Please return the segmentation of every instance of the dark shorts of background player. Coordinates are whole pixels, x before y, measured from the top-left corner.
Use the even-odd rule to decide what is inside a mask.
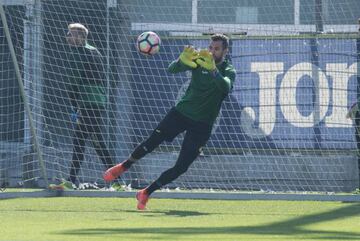
[[[157,147],[164,141],[171,141],[179,134],[186,131],[179,155],[175,165],[172,169],[175,170],[167,177],[163,177],[166,179],[160,181],[164,185],[178,176],[185,172],[188,168],[201,152],[202,147],[206,144],[211,135],[212,125],[199,121],[195,121],[185,116],[179,112],[173,107],[155,129],[147,140],[140,144],[131,155],[136,159],[140,159],[148,153],[152,152]]]

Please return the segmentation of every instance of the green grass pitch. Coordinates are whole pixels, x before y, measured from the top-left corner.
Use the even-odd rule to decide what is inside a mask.
[[[21,241],[62,240],[70,241],[89,240],[128,240],[132,241],[137,240],[192,240],[215,241],[264,240],[360,240],[360,203],[297,201],[234,201],[204,200],[150,199],[148,211],[140,212],[135,209],[136,201],[132,198],[89,198],[57,197],[55,198],[25,198],[0,200],[0,240],[12,241],[17,240]]]

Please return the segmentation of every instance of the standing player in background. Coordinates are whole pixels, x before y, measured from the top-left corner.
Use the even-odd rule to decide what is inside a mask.
[[[350,108],[346,116],[348,118],[352,119],[354,124],[355,130],[355,136],[357,148],[358,164],[358,169],[359,179],[358,190],[360,193],[360,121],[359,102],[359,98]],[[360,43],[358,38],[357,41],[357,59],[358,63],[356,64],[359,64],[360,56],[359,48],[360,46],[358,46]],[[360,35],[360,17],[358,20],[358,32]],[[358,73],[357,79],[358,77],[358,82],[359,84],[360,73]]]
[[[203,50],[197,51],[191,46],[186,46],[178,59],[174,61],[169,65],[168,70],[171,73],[177,73],[192,70],[192,79],[186,92],[176,106],[171,109],[148,138],[135,149],[127,160],[107,170],[104,174],[105,181],[112,181],[132,166],[135,162],[151,152],[164,141],[171,141],[182,132],[186,132],[178,158],[174,166],[161,174],[160,177],[144,189],[139,191],[136,196],[138,201],[137,208],[141,210],[145,209],[150,195],[155,191],[174,180],[187,171],[189,167],[201,152],[201,148],[205,145],[210,137],[213,124],[219,113],[222,102],[232,89],[235,78],[236,72],[233,67],[225,57],[228,52],[229,41],[227,36],[220,34],[211,35],[211,41],[208,50]]]
[[[69,68],[67,70],[68,84],[69,88],[67,89],[70,99],[72,107],[71,120],[76,123],[76,126],[73,139],[73,146],[72,159],[69,176],[68,180],[58,185],[51,186],[52,189],[58,189],[71,188],[75,183],[81,164],[84,160],[85,144],[87,138],[91,140],[97,154],[107,169],[112,167],[115,163],[112,158],[106,146],[104,138],[102,134],[102,129],[105,125],[104,117],[107,99],[105,90],[106,80],[103,64],[102,57],[99,51],[94,47],[87,43],[88,29],[80,23],[68,24],[68,31],[66,36],[66,40],[70,47],[70,52],[67,53],[68,59],[67,59]]]
[[[358,106],[358,102],[355,102],[350,108],[346,116],[348,118],[352,119],[354,123],[355,131],[355,137],[357,148],[358,164],[359,182],[358,187],[358,191],[360,191],[360,114]]]

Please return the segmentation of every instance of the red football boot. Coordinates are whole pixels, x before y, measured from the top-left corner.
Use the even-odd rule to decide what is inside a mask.
[[[103,175],[103,179],[108,182],[110,182],[117,178],[118,177],[128,169],[126,168],[125,168],[123,164],[124,162],[121,163],[116,165],[112,167],[105,171],[105,173]]]

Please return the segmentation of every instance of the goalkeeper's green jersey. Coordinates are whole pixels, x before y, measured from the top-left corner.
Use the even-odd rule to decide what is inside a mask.
[[[190,70],[192,71],[192,79],[184,95],[176,105],[176,110],[193,120],[208,123],[212,125],[215,121],[219,113],[222,102],[232,88],[235,80],[236,71],[229,61],[225,60],[217,66],[219,72],[215,76],[207,70],[201,67],[193,69],[183,64],[179,59],[171,63],[168,68],[168,72],[175,73]]]
[[[106,104],[106,97],[105,84],[106,78],[103,65],[102,57],[99,51],[94,47],[88,44],[84,46],[74,47],[70,47],[70,50],[68,54],[68,69],[66,70],[70,86],[69,85],[68,91],[71,102],[74,107],[85,108],[93,108],[97,107],[101,108],[105,108]]]

